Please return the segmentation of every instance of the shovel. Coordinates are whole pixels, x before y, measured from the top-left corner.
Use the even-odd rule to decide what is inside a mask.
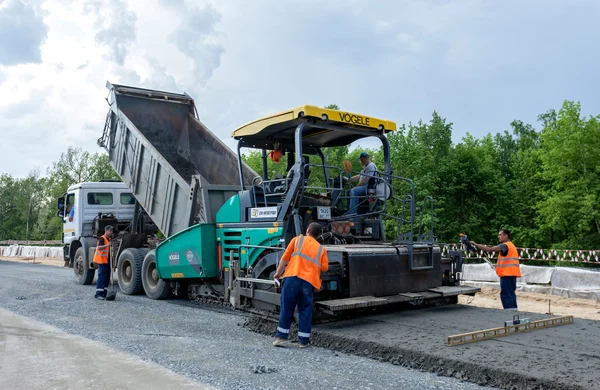
[[[114,285],[113,280],[113,270],[111,266],[110,282],[110,286],[107,292],[106,300],[109,301],[114,301],[116,297],[117,293],[117,290]]]
[[[109,301],[114,301],[116,297],[117,293],[117,290],[114,285],[113,274],[112,258],[111,256],[110,273],[110,286],[107,292],[106,300]]]

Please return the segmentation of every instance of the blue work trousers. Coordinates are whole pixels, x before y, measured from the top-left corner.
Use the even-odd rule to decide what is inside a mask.
[[[312,315],[314,300],[314,287],[308,282],[295,276],[293,277],[286,277],[283,282],[280,313],[276,335],[281,338],[288,339],[292,320],[296,306],[298,307],[298,335],[299,343],[304,344],[309,344],[312,325]]]
[[[511,310],[517,310],[516,286],[516,276],[505,276],[500,278],[500,286],[501,290],[500,295],[501,301],[504,309]]]
[[[348,213],[350,215],[358,213],[358,206],[360,200],[364,200],[367,192],[367,185],[362,185],[354,187],[350,190],[350,199]]]
[[[99,296],[106,297],[107,295],[107,288],[109,283],[110,275],[110,266],[107,262],[107,264],[98,264],[98,273],[96,287],[96,291],[95,296]]]

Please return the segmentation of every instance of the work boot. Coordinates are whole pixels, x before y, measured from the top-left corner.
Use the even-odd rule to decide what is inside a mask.
[[[286,347],[288,343],[287,344],[287,340],[279,337],[276,337],[276,339],[273,343],[272,345],[276,347]]]
[[[310,344],[308,343],[299,343],[299,348],[309,348],[310,346]]]
[[[103,296],[97,295],[99,296],[95,296],[94,298],[100,300],[105,300],[107,299]]]

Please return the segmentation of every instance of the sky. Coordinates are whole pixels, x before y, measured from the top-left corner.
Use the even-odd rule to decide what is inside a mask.
[[[600,2],[593,0],[495,1],[487,0],[376,1],[358,0],[81,0],[0,0],[0,172],[23,177],[36,168],[42,173],[71,145],[97,153],[96,140],[101,136],[108,107],[106,82],[189,94],[195,99],[201,121],[235,150],[230,131],[256,118],[304,104],[322,105],[336,104],[343,110],[393,120],[400,124],[429,120],[434,110],[453,124],[453,141],[458,143],[467,132],[477,137],[508,130],[514,118],[537,125],[537,116],[552,108],[558,110],[564,100],[581,101],[583,115],[600,114],[599,74]]]

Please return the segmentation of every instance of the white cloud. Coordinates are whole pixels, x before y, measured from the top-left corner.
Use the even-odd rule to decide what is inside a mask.
[[[204,84],[212,75],[214,70],[219,67],[224,48],[217,40],[216,27],[222,16],[212,5],[208,4],[201,8],[196,7],[188,8],[180,5],[179,9],[182,13],[182,22],[169,36],[169,42],[172,42],[179,51],[192,60],[192,66],[189,72],[193,76],[187,80]]]
[[[131,45],[135,42],[136,36],[136,23],[137,19],[136,14],[130,11],[127,4],[122,0],[87,0],[84,4],[83,8],[85,14],[93,16],[94,20],[94,25],[97,31],[95,37],[96,43],[100,46],[104,47],[108,52],[108,59],[117,63],[123,65]]]
[[[7,62],[2,50],[15,43],[0,32],[0,132],[3,136],[1,171],[23,176],[35,166],[44,169],[71,145],[99,152],[95,142],[102,130],[107,107],[105,81],[190,94],[196,101],[201,121],[233,148],[231,130],[258,117],[302,104],[337,104],[343,109],[403,122],[429,118],[434,109],[455,123],[454,140],[458,140],[467,131],[478,136],[488,131],[503,131],[515,117],[533,123],[538,113],[560,106],[563,99],[581,100],[583,107],[598,108],[600,103],[595,87],[600,81],[596,66],[599,57],[592,48],[600,38],[600,31],[592,27],[600,15],[599,2],[589,1],[482,2],[474,0],[424,2],[385,0],[375,2],[363,0],[264,0],[242,1],[126,0],[72,2],[61,0],[0,0],[0,16],[6,7],[19,7],[34,16],[22,22],[46,31],[33,51],[9,52],[21,60]]]
[[[18,0],[6,0],[0,3],[0,65],[15,65],[25,63],[37,63],[41,61],[40,46],[46,37],[48,30],[42,19],[42,15],[32,6],[25,2]]]

